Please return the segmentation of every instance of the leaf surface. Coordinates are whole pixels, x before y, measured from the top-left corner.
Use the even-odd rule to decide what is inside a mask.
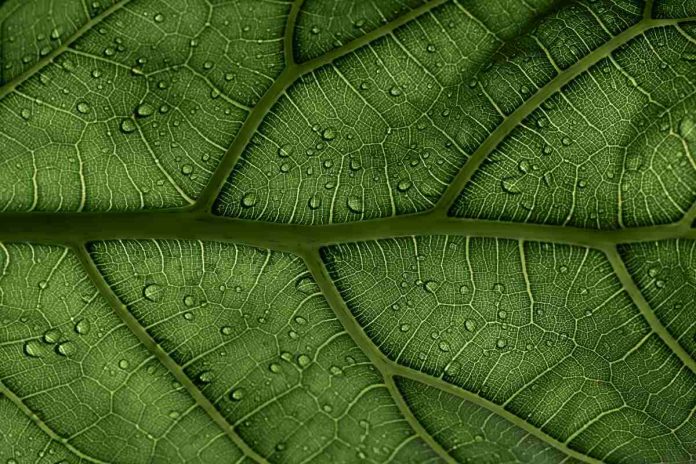
[[[8,463],[109,463],[682,463],[696,461],[696,162],[696,4],[690,0],[95,0],[0,0],[0,461]]]

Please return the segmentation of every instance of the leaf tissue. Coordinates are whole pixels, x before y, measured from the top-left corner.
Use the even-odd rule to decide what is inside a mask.
[[[344,463],[696,463],[696,0],[5,0],[0,2],[0,464]]]

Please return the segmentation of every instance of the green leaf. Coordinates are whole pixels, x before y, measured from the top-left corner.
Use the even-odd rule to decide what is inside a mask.
[[[7,463],[520,463],[683,463],[696,461],[696,85],[696,3],[686,0],[95,0],[0,0],[0,462]]]

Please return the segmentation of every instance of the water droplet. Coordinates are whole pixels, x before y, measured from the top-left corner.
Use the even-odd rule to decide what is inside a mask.
[[[426,48],[427,51],[431,53],[435,52],[436,50],[436,49],[435,45],[431,44],[428,44]]]
[[[517,185],[518,178],[512,177],[506,177],[501,180],[501,186],[503,190],[507,193],[512,194],[517,194],[521,193],[521,189]]]
[[[209,371],[203,371],[198,375],[198,379],[200,383],[202,383],[206,384],[210,383],[214,380],[214,376],[213,372]]]
[[[518,164],[518,169],[521,173],[525,174],[528,173],[528,172],[530,168],[529,162],[526,160],[521,160]]]
[[[449,344],[445,341],[441,341],[438,346],[441,352],[447,352],[451,349],[450,348]]]
[[[303,368],[306,367],[310,364],[311,360],[308,355],[302,354],[298,356],[297,361],[298,365]]]
[[[123,119],[120,124],[120,128],[123,133],[131,133],[135,131],[136,130],[136,126],[134,121],[130,119]]]
[[[357,196],[352,195],[347,198],[346,203],[348,209],[353,213],[358,214],[362,213],[363,209],[363,202],[361,198]]]
[[[194,319],[195,317],[193,313],[189,312],[185,312],[183,315],[184,319],[188,321],[190,321]]]
[[[459,290],[461,294],[465,294],[469,292],[469,290],[468,286],[464,285],[463,285],[461,286],[460,286]]]
[[[164,17],[162,14],[159,13],[154,16],[155,23],[156,22],[160,23],[164,21],[165,18]]]
[[[189,164],[184,164],[181,168],[181,173],[184,175],[188,176],[192,174],[193,170],[193,166]]]
[[[37,358],[43,356],[45,353],[45,347],[37,340],[30,340],[25,343],[23,349],[25,354],[30,357]]]
[[[25,108],[20,111],[20,115],[23,119],[28,120],[31,116],[31,112],[30,110]]]
[[[400,88],[398,86],[394,86],[390,88],[389,92],[391,96],[400,96],[402,92]]]
[[[317,194],[316,193],[310,197],[308,201],[308,207],[313,210],[314,210],[318,209],[321,205],[321,197]]]
[[[237,389],[233,389],[229,396],[229,398],[233,401],[239,401],[243,399],[244,397],[244,390],[240,388],[235,388]]]
[[[294,150],[293,146],[288,144],[284,144],[286,145],[282,145],[278,148],[277,152],[280,157],[290,157],[292,154]]]
[[[247,193],[242,197],[241,204],[243,207],[248,208],[253,207],[257,202],[257,197],[255,193]]]
[[[125,359],[121,359],[118,364],[119,368],[123,370],[124,370],[128,369],[129,365],[129,362]]]
[[[56,346],[56,352],[60,355],[67,357],[75,355],[77,351],[77,347],[74,343],[69,341],[66,341],[61,343]]]
[[[186,295],[185,297],[184,295],[183,301],[185,306],[190,307],[194,305],[195,303],[195,298],[191,295]]]
[[[55,328],[54,329],[50,329],[43,333],[43,340],[47,343],[57,343],[60,339],[62,334],[60,330]]]
[[[648,275],[653,278],[657,276],[659,274],[660,270],[660,269],[656,267],[653,267],[648,270]]]
[[[474,332],[475,331],[477,326],[476,322],[472,319],[467,319],[465,322],[465,329],[470,332]]]
[[[309,295],[310,294],[318,293],[319,291],[318,286],[312,278],[308,276],[304,276],[299,278],[296,282],[296,289],[302,293]]]
[[[400,331],[403,332],[408,332],[410,329],[410,325],[405,323],[400,326]]]
[[[331,128],[327,128],[323,130],[322,134],[322,138],[327,141],[335,139],[336,135],[335,129]]]
[[[316,35],[320,33],[321,31],[319,27],[317,26],[313,26],[310,31],[311,31],[312,34]]]
[[[74,327],[75,332],[80,335],[88,335],[91,329],[91,325],[90,322],[86,319],[82,319],[76,323]]]
[[[507,345],[507,340],[503,338],[501,338],[497,340],[496,344],[497,348],[499,348],[501,349],[506,347]]]
[[[438,286],[438,283],[435,281],[431,280],[425,282],[424,287],[428,292],[433,293],[437,290]]]
[[[567,146],[568,146],[572,144],[572,140],[568,137],[563,137],[561,140],[562,145]]]
[[[507,315],[507,312],[504,310],[500,310],[498,313],[498,317],[501,319],[506,319]]]
[[[408,180],[401,180],[397,185],[397,189],[401,192],[405,192],[409,190],[412,186],[412,182]]]
[[[329,368],[330,373],[334,376],[338,376],[343,374],[343,370],[339,367],[334,365]]]
[[[147,103],[141,103],[136,109],[136,114],[140,117],[146,117],[150,116],[154,113],[155,109],[153,106]]]
[[[696,121],[690,117],[686,115],[680,122],[678,127],[678,131],[681,137],[686,138],[696,138],[696,133],[692,134],[693,130],[696,126]]]
[[[280,364],[276,363],[271,363],[269,366],[269,371],[273,373],[280,373],[282,369]]]
[[[143,289],[143,297],[150,301],[158,301],[160,296],[159,293],[161,289],[160,285],[156,284],[148,284]]]
[[[232,334],[233,330],[231,326],[222,326],[220,330],[221,334],[228,336],[228,335]]]
[[[87,114],[91,109],[90,105],[86,102],[84,101],[80,101],[82,102],[77,103],[76,108],[78,112],[83,114]]]

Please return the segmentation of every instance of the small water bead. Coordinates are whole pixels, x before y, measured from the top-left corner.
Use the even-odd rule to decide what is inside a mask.
[[[241,201],[241,205],[246,208],[249,208],[254,206],[257,202],[257,197],[255,193],[247,193],[242,197]]]
[[[56,346],[56,352],[60,355],[66,357],[74,356],[77,352],[77,347],[74,343],[69,341],[66,341],[61,343]]]
[[[198,379],[200,383],[202,383],[206,384],[211,383],[214,379],[214,374],[210,371],[203,371],[198,375]]]
[[[426,281],[424,284],[424,288],[429,292],[434,294],[438,287],[438,283],[435,281],[429,280],[431,281]]]
[[[159,292],[161,291],[161,287],[157,284],[152,284],[146,285],[143,289],[143,296],[146,300],[153,301],[159,301]]]
[[[397,185],[397,187],[398,191],[403,192],[407,192],[412,186],[412,182],[408,180],[401,180]]]
[[[195,317],[193,313],[189,312],[185,312],[183,315],[184,319],[188,321],[190,321],[194,319]]]
[[[43,356],[45,353],[45,346],[37,340],[30,340],[24,343],[23,351],[26,355],[30,357],[37,358]]]
[[[294,150],[293,146],[288,144],[283,144],[285,145],[282,145],[278,148],[277,153],[280,157],[286,158],[291,156]]]
[[[352,195],[347,198],[346,203],[347,208],[353,213],[358,214],[363,213],[363,200],[359,196]]]
[[[229,396],[232,401],[239,401],[243,399],[245,395],[245,391],[243,389],[239,388],[237,389],[233,389]]]
[[[160,13],[159,13],[154,16],[154,21],[158,23],[160,23],[164,21],[164,15]]]
[[[504,310],[500,310],[498,313],[498,317],[501,319],[506,319],[507,317],[507,312]]]
[[[20,115],[23,119],[28,120],[31,116],[31,112],[30,110],[25,108],[20,111]]]
[[[443,352],[449,352],[450,348],[449,344],[445,341],[441,341],[438,346],[439,350]]]
[[[562,145],[566,146],[570,146],[572,144],[572,140],[568,137],[563,137],[561,140]]]
[[[403,332],[408,332],[410,329],[410,325],[408,324],[402,324],[400,327],[400,331]]]
[[[517,186],[519,178],[513,177],[506,177],[501,180],[501,187],[503,191],[509,194],[513,194],[513,195],[521,193],[521,189]]]
[[[309,198],[308,203],[308,207],[313,210],[314,210],[318,209],[321,205],[321,198],[318,194],[314,194]]]
[[[123,119],[120,124],[120,130],[124,133],[131,133],[135,131],[136,127],[135,122],[131,119]]]
[[[507,345],[507,340],[503,338],[501,338],[497,340],[496,344],[497,348],[499,348],[501,349],[506,347]]]
[[[123,370],[127,370],[129,366],[129,362],[125,359],[121,359],[118,364],[119,368]]]
[[[136,109],[136,114],[140,117],[146,117],[151,116],[154,112],[155,110],[153,106],[147,103],[141,103]]]
[[[329,368],[329,372],[334,376],[338,376],[343,374],[343,370],[340,367],[336,366],[332,366]]]
[[[329,141],[335,139],[337,134],[333,128],[327,128],[322,131],[322,135],[321,133],[323,139]]]
[[[298,356],[297,361],[298,365],[303,368],[307,367],[311,362],[311,358],[305,354],[302,354]]]
[[[394,86],[390,88],[389,92],[391,96],[400,96],[402,92],[400,88],[398,86]]]
[[[475,331],[477,326],[476,322],[472,319],[467,319],[465,322],[465,329],[470,332],[474,332]]]
[[[184,175],[188,176],[192,174],[193,170],[193,166],[189,164],[184,164],[181,168],[181,173]]]
[[[310,30],[311,33],[315,35],[319,34],[321,31],[321,29],[317,26],[313,26]]]
[[[81,319],[75,324],[74,329],[77,334],[82,335],[88,335],[91,329],[91,325],[90,322],[86,319]]]
[[[226,336],[231,335],[233,331],[232,327],[228,326],[222,326],[220,330],[221,334]]]
[[[191,295],[187,295],[183,297],[183,302],[185,306],[190,307],[194,305],[195,303],[195,298]]]
[[[269,371],[273,373],[280,373],[282,369],[280,364],[276,363],[271,363],[269,366]]]
[[[652,278],[657,277],[655,276],[659,275],[660,269],[656,267],[653,267],[648,270],[648,275]]]
[[[83,114],[87,114],[91,109],[90,105],[86,102],[84,101],[80,101],[82,102],[77,103],[76,108],[79,113]]]
[[[432,53],[436,51],[436,49],[435,45],[431,44],[428,44],[426,48],[426,50],[430,53]]]
[[[49,329],[43,333],[43,340],[47,343],[57,343],[60,339],[62,334],[60,330],[55,328],[53,329]]]

